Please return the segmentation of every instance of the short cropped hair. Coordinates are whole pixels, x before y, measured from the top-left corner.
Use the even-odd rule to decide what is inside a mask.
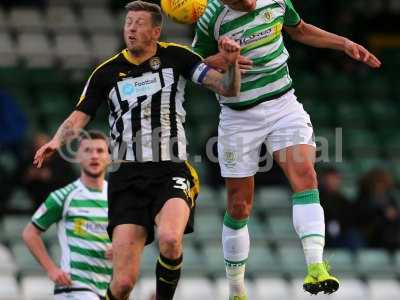
[[[128,3],[125,7],[128,12],[131,11],[145,11],[150,13],[152,18],[153,25],[158,26],[162,26],[163,19],[161,9],[159,5],[148,2],[137,0],[138,1],[133,1]]]
[[[81,134],[80,133],[79,140],[79,144],[84,140],[95,140],[100,139],[105,141],[106,142],[107,142],[107,138],[102,132],[98,131],[90,130],[92,131],[85,132]]]

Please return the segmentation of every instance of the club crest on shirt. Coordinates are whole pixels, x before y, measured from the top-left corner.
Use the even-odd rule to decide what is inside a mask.
[[[266,22],[268,23],[272,22],[274,17],[272,9],[267,9],[267,10],[263,12],[263,16]]]
[[[154,57],[150,59],[149,64],[151,69],[153,70],[157,70],[159,69],[161,65],[161,61],[159,57]]]

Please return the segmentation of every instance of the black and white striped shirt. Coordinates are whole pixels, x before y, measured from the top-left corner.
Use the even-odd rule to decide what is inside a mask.
[[[155,56],[140,64],[136,64],[128,54],[126,49],[98,66],[89,78],[78,103],[76,109],[94,117],[98,107],[107,100],[109,108],[110,149],[113,160],[121,160],[141,162],[174,161],[182,161],[187,159],[186,148],[186,138],[184,129],[185,113],[183,106],[186,80],[191,80],[197,83],[201,83],[208,69],[202,62],[201,58],[186,47],[171,43],[164,43],[160,42]]]

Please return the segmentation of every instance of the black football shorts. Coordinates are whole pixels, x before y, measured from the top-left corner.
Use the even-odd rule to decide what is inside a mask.
[[[140,225],[146,228],[147,232],[147,238],[146,245],[150,243],[154,240],[154,234],[155,218],[167,200],[174,198],[181,198],[186,201],[191,210],[185,233],[189,233],[193,232],[194,220],[194,214],[199,187],[199,181],[198,176],[194,168],[187,162],[178,162],[165,161],[161,162],[133,162],[121,163],[117,171],[109,173],[108,186],[109,219],[108,232],[111,239],[113,230],[117,225],[126,224],[133,224]]]

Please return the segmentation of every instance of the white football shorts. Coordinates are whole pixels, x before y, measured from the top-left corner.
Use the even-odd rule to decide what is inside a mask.
[[[302,104],[298,102],[293,89],[284,95],[276,99],[264,102],[246,110],[238,111],[223,105],[221,109],[218,133],[218,158],[221,170],[222,177],[229,178],[237,178],[253,176],[257,173],[260,156],[260,150],[263,143],[266,144],[268,152],[272,154],[274,152],[294,145],[305,144],[316,146],[313,130],[309,115],[304,109]]]

